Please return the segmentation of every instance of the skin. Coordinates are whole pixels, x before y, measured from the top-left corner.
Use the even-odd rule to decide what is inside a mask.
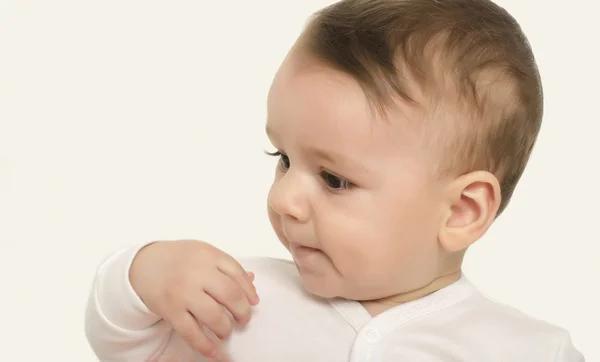
[[[176,240],[150,243],[139,251],[133,261],[129,276],[132,287],[148,309],[170,323],[188,344],[205,356],[223,362],[228,361],[228,357],[224,355],[217,341],[204,332],[203,327],[207,327],[218,339],[226,339],[231,335],[234,323],[245,325],[251,320],[251,308],[260,302],[254,284],[254,274],[248,272],[231,256],[208,243],[195,240]],[[229,317],[228,311],[233,318]]]
[[[373,316],[396,305],[420,298],[460,279],[464,251],[485,233],[495,218],[500,201],[500,189],[497,179],[487,172],[477,171],[466,174],[441,177],[434,172],[436,159],[423,120],[427,115],[422,107],[410,106],[400,102],[383,118],[373,113],[362,89],[352,77],[306,56],[298,49],[292,49],[276,74],[268,98],[267,134],[275,150],[272,154],[280,158],[268,199],[268,215],[277,237],[290,252],[296,264],[305,288],[315,295],[327,298],[338,297],[360,301]]]

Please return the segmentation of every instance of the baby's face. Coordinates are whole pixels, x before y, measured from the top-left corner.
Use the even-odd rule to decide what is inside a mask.
[[[390,119],[374,118],[363,91],[351,77],[322,66],[304,67],[292,56],[285,60],[274,80],[269,96],[267,132],[275,151],[281,153],[268,201],[269,216],[276,234],[295,260],[305,287],[314,294],[324,297],[341,297],[357,300],[377,299],[419,288],[437,276],[442,253],[438,241],[438,232],[442,219],[442,185],[432,173],[432,157],[422,135],[418,111],[407,106],[400,112],[394,112]]]

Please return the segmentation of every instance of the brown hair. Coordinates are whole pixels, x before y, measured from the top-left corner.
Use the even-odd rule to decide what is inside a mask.
[[[542,85],[530,46],[518,23],[507,11],[488,0],[342,0],[319,11],[310,20],[301,38],[310,55],[352,76],[359,82],[372,104],[379,110],[384,112],[398,98],[417,104],[418,92],[426,97],[429,110],[437,109],[428,116],[438,139],[433,141],[440,145],[443,173],[464,173],[477,170],[484,170],[495,174],[501,185],[502,200],[498,214],[504,210],[526,166],[541,125],[543,109]]]

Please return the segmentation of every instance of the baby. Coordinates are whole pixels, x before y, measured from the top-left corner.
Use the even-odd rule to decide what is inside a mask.
[[[268,214],[276,235],[291,254],[293,262],[263,258],[237,260],[207,243],[193,240],[152,242],[115,253],[102,263],[95,278],[86,314],[86,334],[100,361],[192,361],[279,362],[406,361],[517,362],[584,361],[565,331],[485,298],[460,270],[468,246],[479,240],[507,206],[526,165],[540,129],[543,110],[542,85],[531,49],[517,22],[505,10],[487,0],[344,0],[316,12],[290,51],[273,80],[268,99],[267,132],[279,161],[268,199]]]

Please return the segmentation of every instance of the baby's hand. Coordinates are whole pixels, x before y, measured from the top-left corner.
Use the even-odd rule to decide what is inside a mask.
[[[192,240],[168,241],[152,243],[140,250],[132,264],[129,277],[134,290],[150,310],[171,324],[175,330],[193,347],[205,356],[211,358],[217,355],[218,347],[204,332],[204,325],[220,339],[226,339],[232,332],[233,326],[227,310],[239,324],[247,324],[251,316],[251,306],[258,304],[258,297],[253,282],[254,274],[246,272],[234,258],[210,244]]]

